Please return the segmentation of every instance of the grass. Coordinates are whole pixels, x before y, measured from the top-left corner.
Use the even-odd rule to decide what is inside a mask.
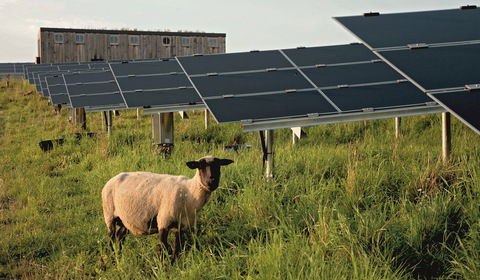
[[[458,121],[453,119],[453,157],[447,165],[441,162],[440,116],[435,115],[406,118],[402,121],[403,137],[394,139],[393,120],[385,120],[321,126],[306,129],[308,137],[295,146],[291,146],[291,133],[287,130],[276,131],[275,150],[276,177],[269,182],[262,179],[261,149],[257,133],[243,133],[239,125],[213,125],[205,131],[201,112],[193,113],[188,120],[175,119],[176,144],[174,154],[167,160],[152,153],[149,116],[137,121],[135,112],[124,112],[114,119],[114,133],[110,138],[102,132],[99,113],[88,114],[88,130],[99,133],[94,139],[85,137],[79,141],[70,136],[64,145],[44,154],[36,144],[41,140],[58,138],[79,131],[68,122],[66,109],[57,115],[37,93],[25,95],[34,89],[23,81],[12,81],[9,88],[0,89],[0,278],[113,279],[431,279],[478,279],[480,272],[480,137]],[[158,236],[129,236],[121,252],[110,252],[101,208],[100,193],[105,181],[120,172],[141,170],[162,173],[194,175],[184,163],[208,154],[230,158],[236,162],[225,168],[220,187],[200,214],[191,247],[173,266],[157,252]],[[223,146],[232,143],[234,139],[253,146],[250,150],[224,151]]]

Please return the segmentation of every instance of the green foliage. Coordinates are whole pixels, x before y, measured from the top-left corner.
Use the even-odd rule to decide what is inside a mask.
[[[457,121],[453,120],[453,159],[447,164],[442,164],[440,157],[440,120],[436,115],[405,118],[402,122],[403,137],[394,139],[393,120],[385,120],[320,126],[306,129],[308,136],[296,146],[291,145],[290,130],[275,131],[275,179],[268,181],[262,179],[261,151],[257,133],[243,133],[239,125],[212,125],[204,130],[202,112],[190,113],[190,120],[175,119],[175,152],[169,159],[156,155],[151,144],[150,119],[146,114],[138,121],[135,112],[123,112],[114,119],[113,135],[109,137],[103,132],[99,113],[88,114],[89,130],[97,133],[94,138],[84,137],[79,141],[71,135],[79,130],[69,123],[67,109],[58,114],[25,81],[11,81],[8,88],[2,85],[0,99],[0,278],[10,278],[197,279],[416,279],[453,278],[476,279],[480,274],[480,147],[479,136]],[[157,249],[158,236],[128,236],[121,252],[110,250],[101,208],[100,191],[107,180],[122,171],[146,171],[194,176],[184,163],[208,154],[234,159],[235,163],[225,168],[220,187],[200,214],[190,248],[172,266]],[[66,136],[66,142],[45,153],[38,148],[38,141]],[[238,153],[222,149],[235,141],[253,146]]]

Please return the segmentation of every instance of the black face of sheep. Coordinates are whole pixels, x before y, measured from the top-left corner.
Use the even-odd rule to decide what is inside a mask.
[[[218,188],[220,179],[221,171],[220,172],[221,166],[225,166],[233,163],[233,160],[227,159],[221,159],[213,157],[209,157],[207,158],[203,158],[197,161],[191,161],[186,163],[190,169],[199,169],[200,179],[201,177],[202,184],[208,187],[210,191],[214,191]]]

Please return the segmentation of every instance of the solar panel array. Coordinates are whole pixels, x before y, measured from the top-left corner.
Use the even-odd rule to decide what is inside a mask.
[[[84,107],[91,110],[107,110],[122,109],[126,108],[125,102],[123,97],[121,94],[114,76],[110,70],[102,70],[104,71],[83,72],[68,74],[63,74],[63,76],[70,102],[68,103],[74,108],[80,108]]]
[[[25,66],[33,64],[34,63],[0,63],[0,77],[7,76],[18,76],[23,75]]]
[[[414,107],[426,108],[436,106],[434,102],[404,78],[379,59],[367,48],[361,44],[351,44],[325,47],[304,48],[229,54],[223,54],[183,57],[177,58],[197,91],[216,119],[220,123],[241,121],[245,123],[258,122],[278,119],[332,116],[340,118],[349,114],[367,114],[384,110],[403,110]]]
[[[115,64],[111,64],[111,68],[125,101],[128,108],[137,108],[139,107],[148,108],[173,107],[184,106],[184,108],[195,105],[204,104],[201,100],[178,63],[175,59],[162,59],[164,60],[137,62],[126,62]]]
[[[367,14],[363,16],[340,17],[335,18],[364,42],[383,59],[392,65],[401,73],[436,101],[450,111],[477,132],[480,133],[480,72],[477,67],[480,62],[480,10],[474,6],[464,6],[459,9],[393,14]]]

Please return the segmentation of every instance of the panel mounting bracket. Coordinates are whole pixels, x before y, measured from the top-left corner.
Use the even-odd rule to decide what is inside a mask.
[[[366,12],[368,13],[364,13],[363,16],[367,17],[374,16],[378,16],[381,14],[378,12]]]
[[[475,5],[464,5],[466,6],[462,6],[461,5],[460,10],[464,10],[475,9],[478,7]]]
[[[476,90],[480,90],[480,84],[471,84],[469,85],[465,85],[465,89],[471,91]]]
[[[424,43],[414,43],[412,44],[407,44],[407,47],[410,49],[419,49],[428,48],[429,46],[428,44]]]

